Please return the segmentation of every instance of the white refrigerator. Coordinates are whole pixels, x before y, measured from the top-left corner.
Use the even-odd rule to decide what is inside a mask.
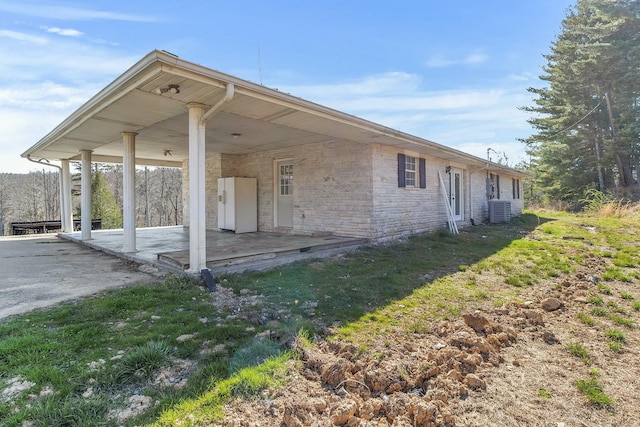
[[[225,230],[231,230],[240,233],[253,232],[257,231],[257,180],[253,178],[230,177],[228,178],[218,178],[218,228]]]

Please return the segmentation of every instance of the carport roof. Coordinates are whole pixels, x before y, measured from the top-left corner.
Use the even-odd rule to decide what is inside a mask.
[[[405,133],[244,80],[186,61],[166,52],[156,50],[151,52],[83,105],[37,143],[21,155],[32,159],[67,160],[80,160],[80,150],[93,150],[92,161],[122,163],[122,132],[136,132],[136,163],[142,165],[169,166],[181,167],[184,160],[188,159],[188,104],[195,103],[210,107],[225,97],[227,85],[234,84],[235,94],[232,100],[223,104],[219,110],[206,124],[206,152],[237,154],[284,148],[322,141],[352,141],[360,143],[379,143],[447,160],[495,170],[504,170],[515,176],[528,176],[523,173],[443,145]],[[162,91],[172,87],[178,90]]]

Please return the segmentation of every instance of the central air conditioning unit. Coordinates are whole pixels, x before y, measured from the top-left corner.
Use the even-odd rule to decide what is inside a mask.
[[[489,200],[489,223],[495,223],[510,222],[511,216],[511,201],[495,200]]]

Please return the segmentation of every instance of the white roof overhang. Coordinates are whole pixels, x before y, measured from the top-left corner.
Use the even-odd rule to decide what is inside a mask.
[[[153,51],[88,101],[37,143],[21,155],[32,159],[65,160],[80,160],[80,150],[93,150],[92,160],[97,162],[122,163],[122,132],[136,132],[136,163],[140,165],[171,166],[180,167],[188,157],[188,104],[197,103],[210,107],[223,99],[228,84],[234,84],[235,94],[231,101],[225,103],[206,123],[205,140],[207,152],[238,154],[285,148],[311,143],[327,141],[352,141],[360,143],[378,143],[442,159],[497,171],[504,170],[513,175],[525,177],[529,175],[445,146],[414,136],[271,89],[185,61],[163,51]],[[180,91],[170,91],[160,94],[157,89],[169,87],[176,84]]]

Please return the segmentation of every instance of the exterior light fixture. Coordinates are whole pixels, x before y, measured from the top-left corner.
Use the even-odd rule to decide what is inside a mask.
[[[237,139],[243,134],[235,132],[230,134],[234,139]]]
[[[165,157],[168,156],[172,156],[172,151],[168,149],[165,149],[163,153],[163,154]]]
[[[159,87],[153,91],[156,92],[154,93],[161,95],[167,93],[171,94],[172,95],[180,93],[180,86],[176,84],[172,84],[165,87]]]

